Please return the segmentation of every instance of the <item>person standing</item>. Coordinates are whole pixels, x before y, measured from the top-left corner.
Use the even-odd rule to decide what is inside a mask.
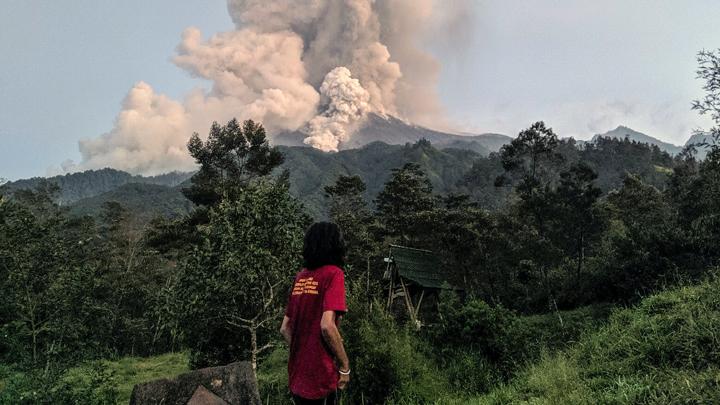
[[[335,223],[322,222],[311,225],[305,236],[303,252],[304,268],[296,275],[280,331],[290,348],[290,353],[288,366],[289,387],[296,405],[307,404],[336,404],[338,400],[338,391],[346,388],[350,379],[350,366],[339,329],[340,320],[347,311],[343,270],[345,250],[345,244],[339,227]]]

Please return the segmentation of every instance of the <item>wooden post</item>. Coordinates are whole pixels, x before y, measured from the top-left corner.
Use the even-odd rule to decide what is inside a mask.
[[[419,326],[417,320],[415,309],[412,303],[412,299],[411,298],[408,290],[401,276],[400,281],[403,291],[406,305],[412,322],[416,329],[419,329]]]
[[[425,289],[424,288],[421,292],[419,299],[415,308],[415,318],[418,319],[419,315],[419,313],[422,303],[425,291]]]

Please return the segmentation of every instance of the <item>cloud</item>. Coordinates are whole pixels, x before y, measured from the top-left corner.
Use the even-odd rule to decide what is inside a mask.
[[[441,63],[419,47],[433,32],[462,29],[464,12],[472,8],[472,1],[459,0],[449,5],[438,0],[228,0],[228,10],[236,26],[235,30],[214,35],[205,41],[200,31],[194,28],[185,29],[173,63],[193,76],[210,81],[210,89],[196,89],[179,102],[157,93],[147,84],[140,81],[128,94],[112,129],[99,137],[80,141],[81,163],[65,166],[77,170],[112,167],[135,173],[155,174],[173,170],[187,170],[195,167],[186,150],[186,141],[194,131],[204,135],[212,121],[224,122],[232,118],[256,120],[264,124],[269,133],[300,130],[307,134],[306,143],[326,151],[337,150],[352,134],[365,115],[371,112],[392,115],[417,123],[438,126],[445,121],[436,90]]]

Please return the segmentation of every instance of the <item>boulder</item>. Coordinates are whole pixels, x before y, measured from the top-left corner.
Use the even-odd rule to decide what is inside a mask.
[[[171,380],[163,379],[136,385],[133,390],[130,401],[130,405],[154,405],[158,404],[167,405],[219,405],[223,404],[238,405],[261,405],[257,383],[250,362],[237,362],[226,366],[206,368],[183,374]]]

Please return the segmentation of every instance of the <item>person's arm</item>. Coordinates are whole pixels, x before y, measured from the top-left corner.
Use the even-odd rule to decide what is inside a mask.
[[[288,345],[291,345],[292,331],[291,327],[290,326],[290,318],[286,315],[283,320],[281,325],[280,332],[283,336]]]
[[[336,318],[337,316],[335,311],[325,311],[321,319],[321,330],[323,338],[330,348],[338,364],[340,371],[343,372],[349,372],[350,370],[349,360],[345,351],[342,338],[336,324]],[[343,374],[341,372],[338,385],[338,389],[344,389],[349,381],[349,375]]]

